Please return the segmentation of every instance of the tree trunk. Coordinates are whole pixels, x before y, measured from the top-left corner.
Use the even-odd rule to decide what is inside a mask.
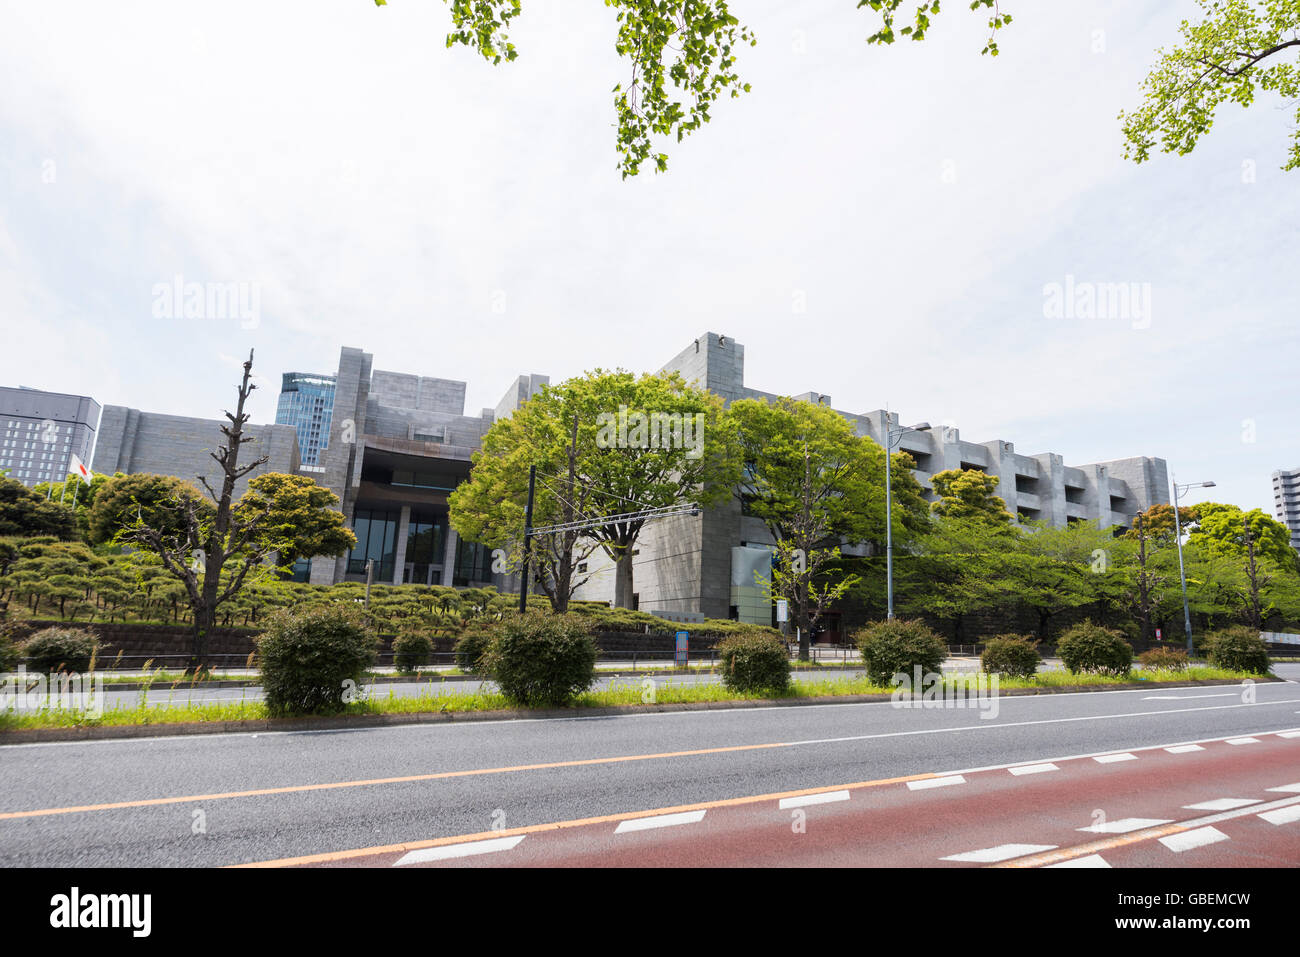
[[[633,569],[633,547],[627,546],[622,549],[616,564],[615,591],[615,607],[630,609],[634,606],[632,599],[634,582]]]

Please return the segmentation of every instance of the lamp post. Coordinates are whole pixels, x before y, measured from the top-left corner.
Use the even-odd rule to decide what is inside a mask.
[[[1181,544],[1181,527],[1179,507],[1179,500],[1180,494],[1196,487],[1214,487],[1216,482],[1210,481],[1178,485],[1175,479],[1173,486],[1174,509],[1176,528],[1176,539],[1179,563],[1181,589],[1184,609],[1184,618],[1186,641],[1186,651],[1189,659],[1193,653],[1193,642],[1183,556]]]
[[[887,575],[887,620],[894,619],[893,602],[892,540],[892,515],[891,458],[893,450],[901,440],[902,436],[908,432],[927,432],[931,427],[928,422],[923,422],[911,427],[891,428],[891,416],[886,410],[886,459],[885,463],[886,493]]]

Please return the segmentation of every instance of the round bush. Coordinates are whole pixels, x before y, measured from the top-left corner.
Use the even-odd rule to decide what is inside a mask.
[[[1057,641],[1056,650],[1068,671],[1075,674],[1090,673],[1122,677],[1128,675],[1132,670],[1133,649],[1118,631],[1095,624],[1090,621],[1084,621],[1066,630]]]
[[[1263,675],[1269,673],[1270,665],[1267,647],[1257,631],[1244,626],[1235,626],[1210,634],[1204,643],[1211,665],[1225,669]]]
[[[486,675],[488,672],[484,657],[490,646],[496,630],[491,626],[483,625],[471,625],[465,631],[454,647],[454,655],[456,666],[459,670],[468,674]]]
[[[433,647],[431,639],[425,634],[414,632],[400,634],[393,642],[394,664],[399,673],[408,674],[416,672],[419,667],[428,663]]]
[[[894,674],[904,674],[912,682],[915,668],[920,667],[922,676],[931,673],[941,673],[941,663],[947,655],[947,648],[941,637],[921,621],[896,619],[873,623],[858,631],[854,637],[865,664],[867,673],[874,685],[889,686]]]
[[[88,672],[98,646],[95,635],[82,629],[51,627],[37,632],[23,646],[23,653],[27,660],[27,669],[31,672]]]
[[[1181,672],[1186,670],[1188,666],[1188,658],[1186,652],[1178,649],[1166,648],[1155,648],[1142,653],[1139,657],[1139,661],[1144,669]]]
[[[496,681],[502,693],[517,704],[525,706],[557,706],[566,704],[575,696],[587,690],[595,680],[596,645],[582,624],[561,616],[544,613],[527,613],[506,618],[498,626],[496,635],[480,662]]]
[[[332,713],[343,709],[345,691],[360,689],[366,668],[374,662],[377,641],[365,624],[361,612],[350,604],[335,603],[293,610],[281,609],[269,616],[265,632],[257,640],[257,652],[267,709],[273,715]]]
[[[1040,659],[1037,649],[1037,641],[1030,636],[1013,634],[998,635],[988,641],[981,656],[981,667],[984,672],[990,674],[997,673],[1007,677],[1028,678],[1036,675]]]
[[[769,632],[755,630],[733,633],[716,646],[723,684],[730,690],[743,693],[760,692],[783,692],[788,688],[790,680],[789,656],[785,644],[777,637]]]

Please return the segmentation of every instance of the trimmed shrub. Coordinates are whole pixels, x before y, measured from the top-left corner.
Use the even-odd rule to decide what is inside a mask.
[[[484,675],[488,673],[486,665],[483,659],[491,644],[495,633],[495,627],[486,625],[470,625],[465,631],[454,647],[454,655],[456,666],[459,670],[468,674]]]
[[[535,612],[505,618],[498,626],[496,636],[479,662],[494,678],[503,694],[520,706],[559,706],[569,703],[573,697],[589,689],[595,679],[596,645],[582,624],[563,616]]]
[[[416,672],[420,666],[428,664],[433,648],[433,642],[427,635],[416,632],[405,632],[393,640],[394,664],[399,673],[408,674]]]
[[[1210,634],[1203,643],[1211,664],[1220,668],[1262,675],[1269,673],[1270,665],[1267,647],[1257,631],[1245,626],[1234,626]]]
[[[27,660],[27,669],[31,672],[73,672],[84,673],[90,670],[92,660],[98,648],[96,637],[86,630],[72,628],[50,627],[37,632],[21,648]]]
[[[723,684],[730,690],[743,693],[760,692],[783,692],[788,688],[790,680],[790,664],[786,645],[770,632],[757,630],[739,632],[724,639],[716,647]]]
[[[1037,640],[1029,636],[1016,634],[998,635],[986,642],[981,658],[981,669],[988,674],[998,673],[1006,677],[1021,678],[1029,678],[1035,676],[1041,659],[1037,650]]]
[[[1126,676],[1132,671],[1133,648],[1119,632],[1085,620],[1066,630],[1057,641],[1056,650],[1068,671],[1075,674],[1092,673],[1121,677]]]
[[[281,609],[269,615],[266,630],[257,640],[257,653],[267,708],[272,715],[319,714],[342,711],[344,704],[345,682],[351,681],[359,689],[366,670],[374,661],[377,641],[365,624],[361,611],[349,604],[335,603],[295,610]]]
[[[942,662],[947,655],[947,646],[939,635],[919,620],[894,619],[872,623],[857,632],[854,637],[866,667],[867,674],[876,685],[889,686],[894,674],[905,674],[911,683],[915,667],[919,667],[923,676],[929,673],[940,673]]]
[[[1144,669],[1182,672],[1188,668],[1188,658],[1185,651],[1169,648],[1155,648],[1142,653],[1138,659]]]

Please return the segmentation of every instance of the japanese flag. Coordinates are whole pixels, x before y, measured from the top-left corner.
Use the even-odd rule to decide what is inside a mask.
[[[91,484],[93,474],[89,468],[81,461],[77,455],[72,454],[70,464],[70,474],[75,474],[86,484]]]

